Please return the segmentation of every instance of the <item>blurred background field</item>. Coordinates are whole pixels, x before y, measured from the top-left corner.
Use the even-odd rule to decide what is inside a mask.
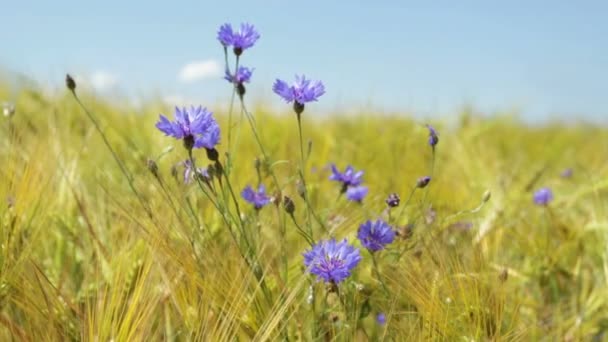
[[[602,125],[549,123],[527,125],[511,115],[484,117],[470,110],[430,122],[439,130],[435,169],[428,192],[416,191],[399,224],[410,224],[410,235],[399,239],[382,257],[381,269],[391,296],[385,296],[366,262],[360,265],[349,284],[347,307],[329,305],[326,320],[314,323],[307,298],[312,278],[304,274],[301,253],[308,247],[288,219],[285,241],[278,232],[278,220],[287,220],[281,208],[268,207],[260,211],[257,238],[261,264],[270,295],[264,292],[231,243],[219,216],[193,185],[183,185],[182,168],[174,178],[171,168],[186,157],[181,144],[162,135],[154,126],[159,113],[171,114],[173,109],[153,100],[136,108],[119,105],[87,93],[80,94],[84,104],[95,114],[109,141],[133,177],[134,186],[152,211],[148,216],[99,135],[67,90],[50,97],[34,87],[20,90],[15,98],[13,116],[1,116],[0,145],[1,250],[0,257],[0,340],[52,340],[130,341],[139,340],[218,340],[313,339],[311,324],[319,324],[325,339],[346,340],[605,340],[608,326],[608,129]],[[424,123],[404,115],[380,115],[370,110],[353,115],[303,116],[304,137],[312,143],[306,175],[312,204],[336,236],[354,241],[358,225],[366,219],[382,216],[387,195],[393,191],[405,198],[419,177],[429,173],[431,153]],[[286,194],[296,201],[296,219],[304,220],[304,202],[298,197],[295,178],[299,157],[296,119],[287,105],[284,111],[270,111],[261,105],[252,109],[262,139]],[[246,122],[235,121],[232,181],[236,189],[258,182],[254,160],[261,155]],[[342,168],[349,163],[362,170],[370,192],[361,206],[338,197],[339,187],[328,180],[332,161]],[[532,193],[545,185],[553,189],[555,199],[547,208],[533,204]],[[226,112],[216,112],[225,138],[228,130]],[[249,222],[256,214],[242,202],[244,219]],[[260,174],[270,193],[277,191],[264,171]],[[379,326],[374,319],[379,312],[386,313],[387,323]],[[148,159],[156,161],[159,177],[155,177],[148,167]],[[0,87],[0,98],[10,94],[8,86]],[[204,152],[195,152],[196,160],[205,161]],[[491,200],[483,203],[484,192],[491,191]],[[561,175],[569,167],[572,175]]]

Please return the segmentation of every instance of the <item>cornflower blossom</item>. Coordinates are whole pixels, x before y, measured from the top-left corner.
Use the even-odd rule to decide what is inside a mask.
[[[549,204],[553,199],[553,194],[551,189],[546,187],[540,189],[534,193],[533,198],[534,202],[538,205],[545,206]]]
[[[238,70],[237,71],[234,75],[230,74],[228,70],[225,71],[225,74],[224,79],[231,83],[236,84],[249,83],[253,72],[253,69],[248,68],[244,66],[239,66]]]
[[[341,193],[346,192],[347,188],[354,186],[358,186],[363,182],[362,177],[364,173],[363,171],[359,171],[355,172],[354,168],[352,166],[348,165],[343,173],[338,170],[335,164],[331,164],[332,175],[328,178],[331,180],[337,181],[342,183],[342,188]]]
[[[355,202],[361,203],[367,194],[369,190],[368,187],[364,186],[356,186],[354,187],[349,187],[346,191],[346,196],[348,200]]]
[[[169,121],[168,118],[161,114],[159,120],[156,124],[157,128],[168,136],[171,136],[177,139],[182,139],[187,150],[194,148],[205,148],[212,151],[220,140],[220,128],[212,113],[205,108],[199,106],[188,109],[175,107],[175,121]]]
[[[270,203],[270,199],[266,192],[265,186],[262,184],[260,184],[256,192],[252,187],[248,185],[242,190],[241,195],[248,203],[253,204],[256,210],[260,210],[264,206]]]
[[[232,47],[236,56],[240,56],[244,50],[252,47],[260,37],[260,35],[256,30],[254,26],[248,23],[242,23],[238,32],[233,29],[231,24],[225,23],[219,29],[217,38],[225,48]]]
[[[329,240],[322,240],[304,253],[304,264],[308,272],[317,276],[317,279],[322,279],[326,282],[336,284],[341,282],[350,276],[352,271],[358,264],[361,260],[360,250],[347,243],[349,242],[345,239],[337,243],[335,239]]]
[[[379,219],[374,222],[369,220],[360,225],[359,227],[357,236],[363,246],[371,252],[379,251],[385,248],[385,246],[393,242],[396,234],[392,227],[385,221]]]
[[[296,75],[294,83],[290,85],[285,81],[278,79],[275,82],[273,86],[273,91],[286,101],[288,103],[294,102],[294,110],[298,116],[303,112],[305,103],[316,101],[325,93],[325,87],[321,81],[312,81],[308,79],[303,75],[302,76]]]

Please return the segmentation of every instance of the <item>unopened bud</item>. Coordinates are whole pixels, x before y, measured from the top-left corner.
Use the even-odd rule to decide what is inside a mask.
[[[209,160],[217,162],[219,159],[219,155],[218,151],[214,148],[209,149],[207,148],[206,148],[206,153]]]
[[[482,200],[483,203],[485,203],[489,201],[491,197],[491,192],[488,190],[486,190],[483,195]]]
[[[499,279],[501,282],[505,282],[508,278],[508,270],[507,268],[503,268],[499,275]]]
[[[306,199],[307,192],[305,184],[302,181],[298,180],[296,186],[297,191],[301,198]]]
[[[236,86],[236,90],[238,95],[240,99],[242,99],[246,92],[246,89],[243,83],[238,83]]]
[[[152,159],[147,159],[147,167],[150,172],[156,177],[158,177],[158,173],[159,169],[157,163]]]
[[[392,208],[396,207],[399,205],[400,201],[400,197],[395,193],[391,193],[387,198],[385,201],[388,206]]]
[[[293,214],[295,211],[295,204],[291,198],[287,196],[284,196],[283,199],[283,205],[285,210],[289,215],[293,215]]]
[[[416,185],[419,188],[423,188],[427,186],[431,180],[431,177],[429,176],[425,176],[420,178],[419,178]]]
[[[74,92],[76,87],[76,84],[73,78],[68,74],[66,74],[66,80],[65,78],[67,88],[71,91]]]

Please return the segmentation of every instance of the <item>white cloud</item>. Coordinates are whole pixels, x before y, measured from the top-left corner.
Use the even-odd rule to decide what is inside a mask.
[[[101,91],[109,89],[116,86],[118,83],[118,77],[114,74],[108,72],[102,71],[96,71],[91,74],[90,79],[91,86],[96,90]]]
[[[218,77],[221,75],[222,67],[218,61],[214,60],[204,60],[202,61],[197,61],[191,62],[182,67],[179,73],[178,77],[180,81],[185,82],[191,82],[211,78]]]
[[[162,100],[166,104],[170,106],[180,106],[180,107],[184,106],[188,107],[194,104],[195,102],[191,99],[181,95],[177,94],[171,94],[173,95],[168,95],[163,97]]]

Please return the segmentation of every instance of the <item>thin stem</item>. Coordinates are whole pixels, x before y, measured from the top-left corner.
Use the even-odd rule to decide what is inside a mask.
[[[370,251],[370,253],[372,257],[373,264],[373,268],[375,272],[379,282],[381,283],[384,290],[387,296],[391,294],[390,293],[384,281],[381,276],[375,253]]]
[[[75,91],[71,90],[72,93],[76,101],[89,118],[93,124],[95,128],[101,136],[104,143],[111,153],[113,157],[118,165],[121,171],[126,178],[128,182],[129,186],[132,191],[136,196],[149,217],[152,218],[153,216],[152,212],[143,198],[136,189],[131,175],[118,156],[110,144],[106,136],[95,118],[91,112],[86,108],[77,95]]]
[[[407,199],[403,205],[402,205],[401,209],[395,219],[397,221],[400,219],[409,203],[412,198],[413,195],[418,188],[417,186],[414,186],[409,194]]]

